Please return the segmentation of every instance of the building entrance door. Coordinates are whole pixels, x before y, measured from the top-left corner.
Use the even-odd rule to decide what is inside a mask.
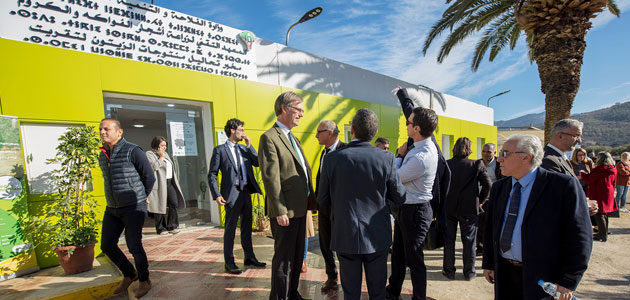
[[[198,225],[209,223],[219,223],[219,215],[216,205],[211,205],[212,201],[208,188],[207,177],[208,159],[213,148],[213,142],[210,133],[207,140],[203,132],[211,132],[211,116],[209,103],[140,96],[105,93],[104,98],[105,116],[119,120],[124,131],[123,136],[127,141],[137,144],[145,151],[151,150],[151,140],[157,136],[163,136],[168,142],[167,152],[173,160],[179,167],[179,183],[188,207],[178,209],[179,222],[185,226]]]

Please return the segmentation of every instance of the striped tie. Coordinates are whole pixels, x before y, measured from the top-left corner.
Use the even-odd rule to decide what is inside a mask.
[[[514,228],[517,220],[519,208],[521,200],[521,185],[518,181],[514,186],[511,198],[508,214],[503,230],[501,237],[500,244],[500,249],[505,253],[511,249],[511,245]]]

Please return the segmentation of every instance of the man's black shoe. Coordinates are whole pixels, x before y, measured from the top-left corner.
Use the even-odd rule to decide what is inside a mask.
[[[442,271],[442,275],[446,277],[451,280],[454,280],[455,276],[454,274],[450,274],[443,270]]]
[[[256,267],[265,267],[266,265],[266,263],[258,261],[256,258],[251,258],[253,259],[245,259],[244,261],[244,265],[248,266],[250,265]]]
[[[471,274],[466,274],[464,275],[464,279],[467,281],[471,281],[472,279],[476,277],[476,273],[469,273]]]
[[[233,264],[225,264],[225,268],[226,272],[233,274],[241,274],[242,272],[242,270],[238,268],[235,264],[231,263]]]
[[[399,299],[399,295],[395,295],[391,292],[390,291],[389,286],[387,286],[386,289],[386,299],[389,300],[397,300]]]
[[[304,298],[298,293],[300,292],[296,292],[296,293],[290,296],[289,299],[290,300],[311,300],[308,298]]]

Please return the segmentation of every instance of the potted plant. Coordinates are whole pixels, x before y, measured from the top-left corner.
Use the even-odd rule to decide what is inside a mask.
[[[94,246],[98,237],[97,205],[96,200],[90,196],[92,179],[91,170],[97,167],[99,151],[99,135],[93,126],[71,128],[59,138],[60,144],[56,147],[57,152],[54,158],[47,163],[56,163],[61,166],[53,172],[53,179],[57,187],[56,202],[48,213],[46,229],[53,233],[47,236],[45,242],[51,244],[53,250],[57,253],[59,261],[66,274],[74,274],[90,270],[94,259]]]
[[[265,205],[261,202],[261,195],[256,193],[256,203],[253,207],[253,220],[255,231],[262,232],[267,231],[270,227],[269,219],[266,215]],[[257,182],[258,182],[259,186],[263,186],[263,184],[260,175],[260,171],[258,168],[255,173],[255,177]]]

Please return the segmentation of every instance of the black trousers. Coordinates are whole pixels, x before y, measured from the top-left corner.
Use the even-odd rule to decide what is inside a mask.
[[[235,202],[226,203],[225,208],[226,212],[225,216],[224,245],[224,258],[226,264],[233,264],[234,262],[233,250],[235,233],[239,217],[241,218],[241,243],[244,253],[244,259],[251,259],[255,258],[252,245],[252,210],[251,193],[247,191],[240,191]]]
[[[468,216],[451,216],[447,215],[446,220],[446,232],[444,235],[445,242],[443,260],[443,270],[449,274],[454,274],[456,270],[455,265],[455,246],[457,225],[459,223],[463,248],[463,275],[475,274],[475,260],[476,256],[475,247],[475,243],[477,232],[478,217],[474,215]]]
[[[369,298],[372,300],[379,299],[377,300],[385,299],[385,287],[387,280],[387,264],[388,250],[369,254],[355,254],[337,253],[339,258],[341,278],[341,282],[345,300],[359,300],[361,297],[362,275],[364,268]]]
[[[177,192],[174,183],[171,179],[167,179],[167,205],[166,214],[162,214],[154,213],[155,227],[156,225],[156,231],[158,234],[164,231],[170,231],[178,228],[179,226],[177,211],[178,203]]]
[[[269,300],[282,300],[293,299],[298,293],[298,287],[300,274],[304,256],[306,216],[295,218],[289,218],[289,226],[279,226],[275,217],[269,219],[274,240],[274,254],[272,260],[271,289]]]
[[[324,259],[326,272],[328,279],[335,279],[338,277],[338,273],[335,260],[333,251],[330,249],[331,239],[331,235],[332,225],[330,215],[330,207],[320,207],[318,214],[318,219],[319,241],[321,252]]]
[[[524,295],[523,282],[523,269],[510,263],[504,258],[499,255],[497,270],[495,273],[495,286],[495,299],[499,299],[522,300]]]
[[[432,208],[428,202],[420,204],[408,204],[402,205],[399,211],[399,215],[394,227],[394,241],[392,249],[391,262],[391,273],[389,280],[388,293],[395,295],[399,295],[406,275],[406,266],[409,266],[413,290],[413,299],[426,299],[427,270],[424,260],[424,253],[423,253],[425,238],[431,224],[433,215]]]
[[[120,208],[113,208],[107,207],[105,211],[102,226],[101,249],[108,257],[121,271],[125,277],[133,277],[137,274],[140,281],[147,281],[149,277],[148,260],[142,244],[142,229],[146,212],[146,202],[143,209],[134,205]],[[124,229],[126,243],[130,253],[134,256],[135,268],[118,246],[118,241]],[[142,204],[137,205],[142,206]]]

